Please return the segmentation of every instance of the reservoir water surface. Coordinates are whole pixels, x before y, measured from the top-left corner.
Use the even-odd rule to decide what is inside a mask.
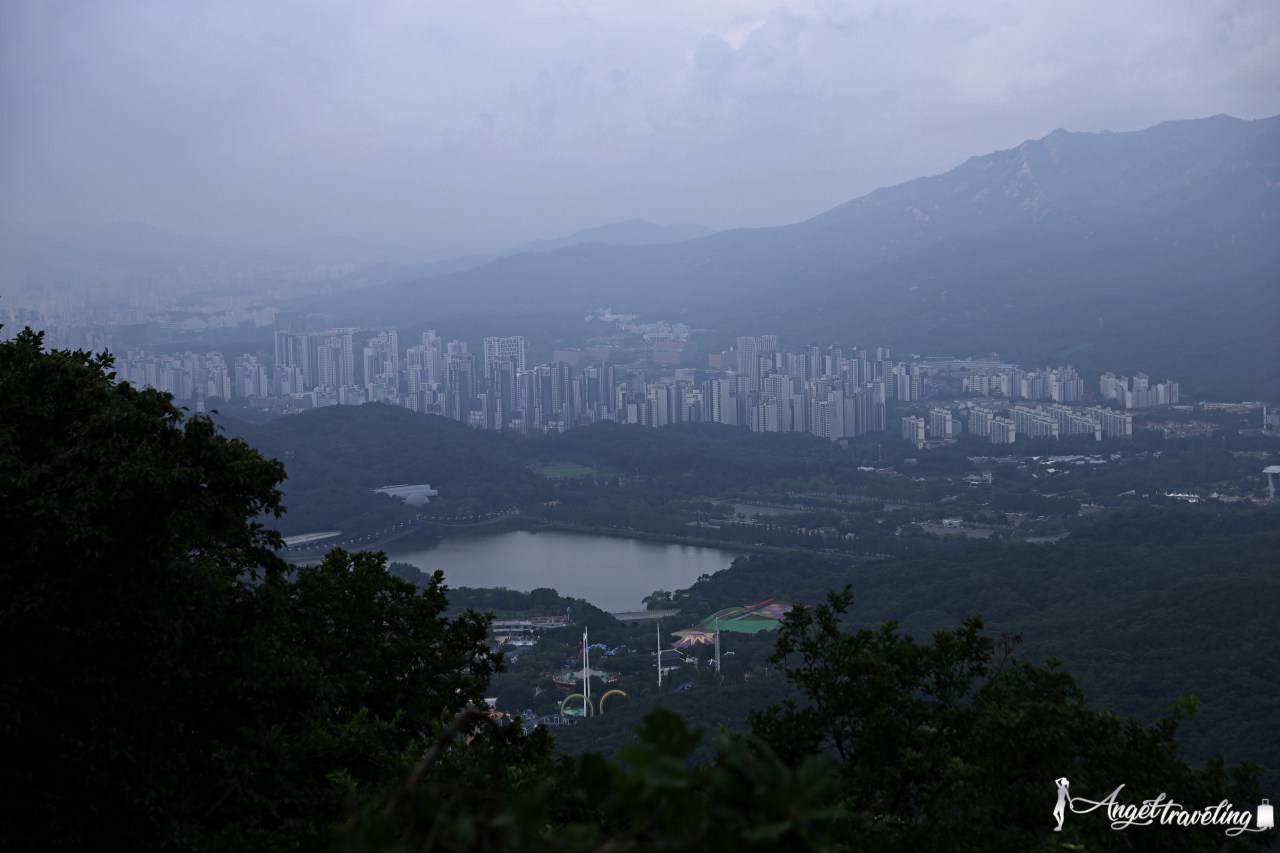
[[[690,587],[701,574],[710,574],[728,567],[738,553],[718,549],[571,533],[516,531],[492,536],[446,540],[436,547],[398,550],[392,542],[385,549],[391,561],[411,564],[426,572],[442,570],[450,587],[500,587],[524,591],[542,587],[554,588],[562,595],[584,599],[611,612],[643,609],[642,599],[657,590],[672,590]]]

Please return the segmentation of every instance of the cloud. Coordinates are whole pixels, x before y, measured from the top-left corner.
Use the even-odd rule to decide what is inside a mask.
[[[109,4],[55,3],[0,5],[0,216],[9,220],[87,216],[138,219],[169,227],[279,237],[332,233],[419,243],[512,243],[633,216],[727,226],[792,222],[878,186],[949,168],[965,158],[1053,130],[1133,129],[1163,120],[1227,112],[1251,118],[1280,112],[1280,3],[1178,0],[1043,5],[1014,2],[786,2],[655,0],[651,3],[497,2],[168,3],[121,0]]]

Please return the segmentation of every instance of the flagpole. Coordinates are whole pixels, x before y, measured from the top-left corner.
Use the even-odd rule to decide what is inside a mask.
[[[659,692],[662,684],[662,670],[661,657],[662,651],[661,640],[660,623],[656,623],[657,639],[657,658],[658,680],[657,680]]]

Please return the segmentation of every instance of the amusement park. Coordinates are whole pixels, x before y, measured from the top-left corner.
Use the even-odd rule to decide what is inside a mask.
[[[491,627],[491,646],[504,652],[509,670],[495,678],[489,705],[504,716],[519,716],[526,726],[572,727],[614,713],[636,700],[645,701],[664,694],[684,694],[699,688],[749,681],[773,644],[768,632],[774,631],[793,605],[768,599],[754,603],[724,607],[700,618],[673,611],[653,611],[649,614],[625,614],[625,623],[578,601],[579,618],[574,620],[571,605],[561,615],[529,615],[495,620]]]

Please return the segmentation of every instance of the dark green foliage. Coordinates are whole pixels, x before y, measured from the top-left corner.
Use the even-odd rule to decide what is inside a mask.
[[[4,598],[0,635],[8,659],[0,700],[6,790],[12,792],[1,837],[29,844],[42,837],[76,847],[102,835],[139,841],[175,832],[175,802],[187,796],[192,770],[188,759],[228,733],[227,709],[213,708],[215,718],[195,727],[185,720],[193,709],[203,709],[214,684],[235,676],[239,657],[253,652],[254,590],[240,581],[251,571],[279,572],[271,551],[276,536],[245,520],[276,509],[282,468],[240,443],[219,438],[208,419],[184,418],[165,395],[112,384],[103,372],[111,361],[83,353],[41,352],[42,337],[26,330],[0,347],[0,529],[6,530],[6,556],[0,576]]]
[[[1249,767],[1226,771],[1219,761],[1195,771],[1179,759],[1173,736],[1192,699],[1149,728],[1088,707],[1073,679],[1053,665],[1031,665],[1013,657],[1018,638],[990,637],[975,618],[923,645],[899,634],[893,624],[850,632],[841,622],[851,598],[847,591],[814,608],[800,608],[785,620],[773,659],[800,695],[752,717],[751,735],[719,734],[711,751],[702,751],[703,738],[669,711],[653,711],[640,722],[634,742],[620,748],[618,765],[592,754],[559,760],[477,759],[457,743],[465,733],[504,752],[503,731],[478,712],[462,712],[426,752],[404,785],[364,808],[347,826],[346,843],[351,850],[773,850],[1059,850],[1063,849],[1162,850],[1251,849],[1271,839],[1252,834],[1233,840],[1216,828],[1150,827],[1118,833],[1102,815],[1068,814],[1063,834],[1053,833],[1054,779],[1065,774],[1077,795],[1100,799],[1123,783],[1131,798],[1167,792],[1192,809],[1226,800],[1247,810],[1260,799],[1256,779]],[[450,772],[436,771],[456,758],[463,762]],[[694,688],[717,697],[714,686]]]
[[[0,686],[0,781],[8,797],[0,821],[0,847],[78,849],[109,843],[115,849],[315,849],[344,816],[349,800],[383,789],[404,775],[418,746],[457,708],[478,701],[498,661],[479,646],[487,627],[474,613],[444,620],[445,594],[439,575],[419,589],[388,574],[381,555],[332,553],[322,565],[289,573],[272,552],[279,538],[252,520],[278,510],[281,468],[241,442],[220,436],[208,418],[183,416],[166,395],[111,383],[108,358],[69,352],[43,353],[41,337],[27,331],[0,346],[0,529],[6,530],[7,557],[0,568],[0,637],[6,649],[5,677]]]
[[[677,591],[665,606],[674,606],[702,618],[732,604],[746,604],[773,598],[792,603],[814,603],[823,600],[826,591],[847,584],[855,569],[850,559],[823,554],[785,553],[771,553],[736,559],[729,569],[720,571],[684,590]]]
[[[286,461],[290,477],[283,487],[283,503],[291,511],[283,520],[283,529],[290,534],[323,530],[376,531],[419,514],[400,501],[371,490],[393,484],[428,483],[441,494],[421,511],[423,515],[460,515],[500,510],[541,495],[546,482],[523,466],[507,436],[472,429],[443,417],[418,415],[406,409],[374,404],[355,407],[328,407],[254,426],[226,418],[227,427],[266,454]]]
[[[822,756],[809,756],[793,768],[780,760],[766,742],[749,736],[720,736],[714,761],[694,764],[689,760],[703,737],[671,712],[655,711],[639,725],[636,742],[622,750],[623,767],[593,755],[523,769],[497,763],[484,772],[474,763],[470,777],[438,773],[426,781],[419,775],[450,755],[451,742],[437,740],[403,788],[364,810],[349,827],[346,844],[350,850],[539,851],[660,850],[697,852],[710,850],[799,851],[835,849],[839,780],[834,763]],[[500,738],[501,730],[485,727],[481,714],[460,716],[446,734],[454,737],[474,726],[477,737]]]
[[[1070,815],[1062,835],[1051,833],[1054,780],[1065,775],[1078,793],[1091,792],[1097,800],[1120,784],[1149,798],[1166,791],[1189,808],[1215,805],[1225,798],[1248,810],[1260,799],[1255,776],[1245,768],[1228,775],[1218,762],[1194,772],[1176,756],[1175,719],[1164,719],[1149,728],[1088,707],[1073,679],[1053,665],[1031,665],[1012,657],[1019,638],[989,638],[978,619],[968,619],[957,630],[937,632],[931,645],[918,644],[887,622],[877,629],[845,630],[840,623],[853,599],[847,589],[814,608],[798,608],[785,618],[774,657],[800,692],[800,698],[752,715],[753,729],[789,761],[802,762],[817,752],[835,755],[842,767],[850,837],[877,848],[923,850],[1051,850],[1070,843],[1139,850],[1212,849],[1262,844],[1270,839],[1253,835],[1236,845],[1218,831],[1156,826],[1118,835],[1101,816]]]
[[[776,669],[767,667],[775,634],[725,636],[725,643],[735,654],[724,659],[720,676],[705,661],[699,667],[685,666],[668,674],[660,693],[656,686],[652,659],[644,652],[644,670],[624,683],[628,698],[610,700],[605,714],[580,725],[556,729],[557,748],[574,756],[594,752],[616,760],[623,748],[634,741],[634,729],[654,709],[663,709],[678,714],[692,726],[741,733],[747,733],[746,716],[748,710],[764,708],[793,695],[794,691]],[[714,758],[713,743],[703,743],[696,756],[703,761]],[[692,683],[691,687],[677,691],[680,686]]]
[[[1031,493],[1012,494],[997,493],[992,495],[989,504],[990,509],[999,512],[1017,512],[1041,515],[1055,515],[1073,517],[1078,514],[1080,507],[1079,502],[1068,498],[1050,498]]]
[[[354,803],[373,795],[401,776],[415,752],[456,708],[481,704],[490,675],[497,670],[500,661],[481,646],[488,629],[485,621],[470,611],[448,621],[441,615],[447,604],[442,576],[435,574],[421,590],[388,574],[382,555],[333,551],[320,566],[299,568],[292,583],[280,583],[262,593],[271,596],[279,607],[270,628],[278,645],[276,657],[288,662],[284,675],[300,679],[295,687],[273,697],[267,678],[247,686],[266,691],[262,725],[272,733],[268,742],[259,746],[256,758],[265,774],[259,779],[247,779],[243,768],[227,767],[243,800],[227,804],[227,820],[252,825],[245,815],[264,821],[258,839],[244,832],[246,844],[312,843]],[[267,801],[276,816],[288,815],[292,826],[286,834],[272,829],[273,820],[260,813],[262,799],[274,791]]]
[[[574,622],[571,627],[552,631],[547,634],[550,644],[565,649],[578,647],[583,627],[589,631],[589,639],[594,643],[616,644],[625,641],[627,633],[613,616],[585,599],[566,597],[549,588],[538,588],[526,593],[502,588],[478,588],[460,587],[450,591],[450,604],[453,611],[469,610],[493,612],[498,618],[516,618],[526,616],[559,616],[568,614]]]
[[[1180,695],[1200,696],[1200,711],[1180,727],[1179,740],[1197,762],[1214,755],[1258,763],[1268,787],[1280,780],[1280,752],[1271,733],[1280,714],[1280,697],[1268,685],[1280,662],[1280,644],[1272,625],[1280,599],[1280,581],[1272,570],[1280,543],[1280,515],[1274,507],[1177,505],[1123,509],[1087,516],[1071,536],[1051,546],[983,540],[923,540],[893,559],[859,561],[803,552],[752,555],[676,594],[671,604],[704,614],[726,604],[770,597],[812,604],[823,600],[826,591],[852,582],[859,595],[850,613],[856,626],[871,628],[890,618],[918,637],[960,626],[967,614],[981,613],[992,631],[1026,636],[1020,656],[1033,661],[1060,659],[1097,705],[1153,722]]]
[[[1169,440],[1145,432],[1136,441],[1089,444],[1107,463],[1057,467],[1062,471],[1046,477],[1045,466],[980,462],[973,466],[994,474],[994,484],[971,488],[955,475],[969,468],[968,456],[990,456],[992,447],[973,438],[939,451],[909,450],[917,465],[905,468],[903,443],[870,436],[844,450],[808,435],[758,435],[731,427],[689,424],[661,429],[603,424],[556,435],[526,437],[480,433],[434,418],[373,406],[322,410],[273,423],[278,448],[312,460],[303,471],[320,472],[336,438],[391,448],[415,465],[487,454],[493,465],[476,465],[470,489],[522,503],[513,523],[673,539],[755,551],[762,545],[789,551],[758,554],[688,590],[655,595],[649,604],[704,616],[727,605],[774,598],[811,603],[852,581],[860,596],[853,616],[865,627],[893,618],[921,637],[980,612],[995,629],[1028,636],[1025,654],[1033,659],[1059,658],[1099,704],[1150,721],[1175,697],[1195,692],[1204,701],[1200,712],[1180,729],[1180,740],[1198,761],[1215,754],[1262,764],[1265,781],[1280,779],[1280,750],[1267,732],[1280,707],[1267,675],[1280,661],[1268,614],[1280,605],[1280,587],[1272,571],[1279,525],[1275,509],[1214,504],[1150,506],[1167,490],[1203,489],[1212,482],[1261,489],[1261,468],[1280,457],[1230,452],[1218,439]],[[908,521],[946,515],[986,522],[996,537],[984,541],[926,535]],[[1108,510],[1078,518],[1063,514],[1014,527],[1003,509],[1068,513],[1083,502],[1109,504]],[[593,468],[598,476],[552,483],[528,469],[547,460]],[[769,502],[801,517],[762,516],[763,525],[738,523],[734,503]],[[503,707],[529,707],[534,682],[522,675],[518,684],[502,683]],[[1075,534],[1049,547],[1007,540],[1034,531]],[[477,593],[465,602],[479,609],[505,610],[507,593]],[[856,470],[883,462],[927,481]],[[367,448],[353,451],[364,465],[394,467]],[[721,716],[740,716],[747,706],[733,703]],[[814,509],[844,516],[838,526]],[[672,471],[671,456],[691,467]],[[1224,654],[1224,637],[1240,651]]]
[[[1209,439],[1186,439],[1173,442],[1160,441],[1152,445],[1154,450],[1136,453],[1129,447],[1129,457],[1112,464],[1080,467],[1071,471],[1058,487],[1075,489],[1092,500],[1106,500],[1130,489],[1140,495],[1160,495],[1167,491],[1212,490],[1228,484],[1237,484],[1255,477],[1262,486],[1260,472],[1267,463],[1254,457],[1235,455],[1222,446],[1228,435]],[[1152,441],[1152,431],[1140,431],[1137,438]],[[1273,440],[1269,448],[1274,453],[1280,450]]]

